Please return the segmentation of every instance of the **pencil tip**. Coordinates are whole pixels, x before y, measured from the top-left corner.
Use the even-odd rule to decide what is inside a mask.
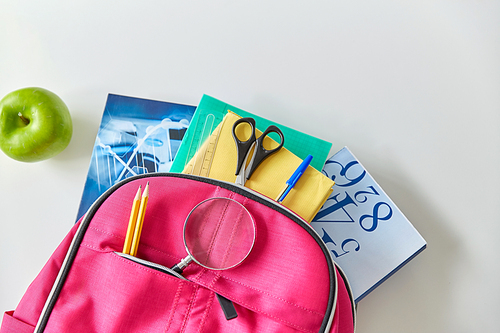
[[[145,189],[143,193],[143,197],[148,196],[149,194],[149,181],[146,185]]]
[[[136,193],[135,200],[139,200],[141,195],[141,186],[139,186],[138,191]]]

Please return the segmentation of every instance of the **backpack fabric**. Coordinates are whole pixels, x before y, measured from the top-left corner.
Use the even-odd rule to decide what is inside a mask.
[[[100,333],[157,332],[329,332],[349,333],[355,330],[355,307],[346,278],[333,261],[328,249],[319,236],[309,224],[285,207],[249,189],[208,178],[180,174],[160,173],[129,178],[111,188],[97,200],[82,219],[73,227],[28,289],[16,309],[5,313],[0,333],[65,332],[96,332]],[[231,198],[244,205],[253,217],[256,225],[256,237],[254,247],[248,256],[239,266],[226,270],[211,270],[195,264],[189,265],[180,276],[169,269],[187,255],[183,240],[183,224],[191,209],[204,200],[213,197]],[[144,188],[149,181],[149,198],[137,256],[132,258],[121,254],[127,228],[132,201],[140,184]],[[238,316],[230,321],[225,318],[216,294],[223,296],[233,303]]]

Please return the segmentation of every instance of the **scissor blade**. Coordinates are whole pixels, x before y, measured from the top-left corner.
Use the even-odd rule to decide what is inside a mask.
[[[244,174],[243,174],[240,172],[237,176],[235,182],[236,185],[244,186],[246,180]]]
[[[251,169],[254,158],[255,155],[253,150],[251,149],[254,147],[255,143],[254,141],[250,147],[250,148],[238,173],[236,179],[235,184],[243,186],[245,185],[249,172],[248,170]],[[247,161],[251,153],[252,153],[252,158],[247,168]]]
[[[244,176],[245,182],[249,177],[250,173],[253,168],[253,167],[255,160],[256,154],[254,150],[252,156],[252,157],[247,167],[248,168],[245,168]],[[251,148],[250,151],[252,151]],[[255,147],[255,142],[254,145]]]
[[[235,184],[239,185],[244,186],[246,181],[246,164],[248,156],[248,153],[237,175],[235,182]]]

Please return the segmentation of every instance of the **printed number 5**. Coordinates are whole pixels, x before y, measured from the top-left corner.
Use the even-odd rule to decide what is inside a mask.
[[[350,239],[345,239],[342,243],[340,247],[343,252],[340,253],[334,250],[331,250],[331,251],[335,257],[336,258],[337,258],[346,254],[349,253],[349,250],[346,250],[346,245],[350,243],[355,243],[354,251],[359,251],[360,249],[360,245],[355,239],[349,238]],[[323,240],[325,244],[331,243],[335,246],[338,246],[337,245],[326,231],[322,228],[323,232],[323,236],[322,239]]]

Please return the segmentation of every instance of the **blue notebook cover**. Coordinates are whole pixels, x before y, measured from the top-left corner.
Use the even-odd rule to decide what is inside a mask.
[[[323,173],[336,182],[332,193],[310,224],[319,234],[330,250],[333,258],[345,273],[351,285],[356,303],[426,248],[426,242],[414,227],[382,189],[349,149],[345,147],[325,162]]]
[[[111,186],[128,177],[151,172],[168,172],[195,111],[196,107],[187,105],[109,94],[93,150],[88,173],[78,213],[77,220],[83,216],[94,201]]]

